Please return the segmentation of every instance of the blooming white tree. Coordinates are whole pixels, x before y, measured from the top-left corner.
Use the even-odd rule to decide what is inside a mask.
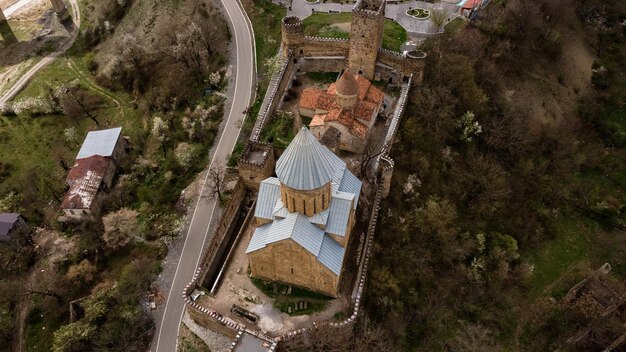
[[[108,248],[115,249],[124,247],[137,237],[138,227],[138,212],[134,210],[126,208],[123,208],[119,210],[108,214],[102,218],[102,220],[105,230],[103,236],[103,240]]]
[[[74,146],[78,143],[78,137],[79,139],[78,133],[75,127],[71,126],[73,127],[66,128],[64,131],[64,136],[68,144]]]
[[[166,134],[169,128],[168,127],[164,120],[161,117],[157,116],[153,118],[152,133],[160,142],[164,141],[165,139]]]
[[[457,123],[457,127],[461,128],[461,140],[465,142],[471,142],[474,136],[476,136],[482,133],[482,126],[475,119],[475,115],[472,111],[467,111],[460,119]]]
[[[190,166],[191,162],[196,155],[197,149],[193,145],[183,142],[178,144],[175,150],[175,156],[178,163],[182,166],[186,168]]]

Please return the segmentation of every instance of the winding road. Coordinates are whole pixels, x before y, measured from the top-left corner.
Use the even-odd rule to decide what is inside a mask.
[[[158,352],[172,352],[176,351],[179,326],[182,319],[185,307],[182,294],[185,287],[192,279],[201,258],[203,250],[208,238],[212,235],[209,230],[217,202],[209,196],[210,191],[205,176],[186,234],[182,252],[179,258],[171,287],[169,291],[159,327],[155,337],[156,345],[151,350]],[[225,165],[234,147],[240,132],[244,116],[243,111],[251,104],[255,82],[255,52],[252,26],[239,0],[221,0],[228,18],[233,36],[233,43],[236,49],[236,64],[233,70],[235,78],[234,94],[228,117],[209,164],[209,169],[218,164]]]
[[[68,0],[72,8],[72,18],[68,19],[69,23],[70,38],[56,51],[45,57],[31,68],[9,89],[0,97],[0,110],[4,105],[15,97],[26,85],[33,76],[41,69],[52,62],[68,50],[73,44],[78,35],[81,22],[81,15],[77,0]]]

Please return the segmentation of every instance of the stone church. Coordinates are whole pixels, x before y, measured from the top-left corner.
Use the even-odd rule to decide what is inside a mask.
[[[312,118],[309,126],[313,134],[320,140],[330,130],[335,131],[338,149],[358,153],[363,152],[371,130],[375,123],[382,105],[385,93],[372,85],[372,83],[361,75],[354,76],[348,68],[342,75],[337,82],[331,84],[327,90],[312,88],[307,88],[303,90],[298,106],[300,115]]]
[[[285,283],[301,287],[333,297],[337,296],[349,240],[355,221],[355,214],[362,185],[360,180],[349,171],[343,161],[321,143],[307,128],[303,127],[276,162],[276,177],[269,177],[261,182],[255,210],[256,228],[246,251],[251,269],[251,277]]]

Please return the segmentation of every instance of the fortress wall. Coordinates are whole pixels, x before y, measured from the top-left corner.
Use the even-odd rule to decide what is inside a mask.
[[[300,57],[325,57],[340,56],[347,57],[350,49],[350,43],[348,39],[325,38],[319,37],[309,37],[305,37],[302,45],[294,48],[293,55]]]
[[[425,59],[406,57],[399,53],[383,49],[379,49],[378,56],[378,63],[392,68],[398,71],[401,75],[406,76],[413,75],[412,84],[416,85],[422,83],[423,74],[423,70],[425,66]]]
[[[309,72],[339,72],[342,68],[346,67],[346,59],[342,55],[337,57],[306,57],[299,60],[298,66],[302,71]]]
[[[262,104],[258,114],[254,129],[249,140],[255,141],[259,141],[260,134],[265,125],[270,121],[276,110],[282,102],[286,91],[290,88],[296,72],[296,64],[291,54],[288,54],[284,61],[280,71],[271,79]]]

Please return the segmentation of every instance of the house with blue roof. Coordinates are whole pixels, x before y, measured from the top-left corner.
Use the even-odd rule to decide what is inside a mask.
[[[270,177],[261,181],[254,215],[257,226],[246,250],[251,268],[251,276],[265,280],[285,283],[301,287],[333,297],[337,296],[350,236],[355,223],[355,214],[362,185],[360,180],[348,170],[345,163],[331,151],[320,143],[307,128],[303,127],[283,153],[276,163],[276,177]]]

